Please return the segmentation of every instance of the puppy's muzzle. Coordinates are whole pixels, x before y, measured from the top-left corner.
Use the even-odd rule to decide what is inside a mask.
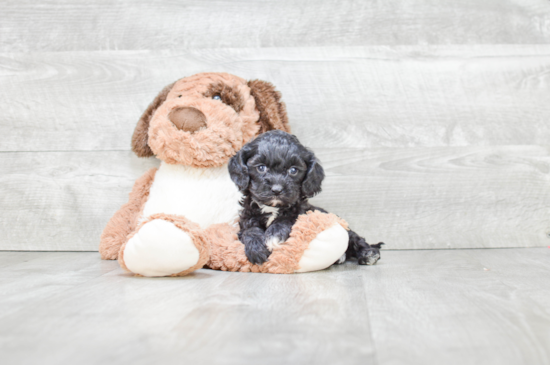
[[[175,109],[171,111],[168,117],[171,122],[180,130],[192,133],[206,127],[206,116],[199,110],[195,108],[191,107],[181,107]]]
[[[271,187],[271,189],[272,193],[276,196],[280,195],[283,189],[282,185],[278,184],[276,184]]]

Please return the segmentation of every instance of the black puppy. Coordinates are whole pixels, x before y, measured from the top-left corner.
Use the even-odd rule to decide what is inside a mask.
[[[262,134],[246,145],[229,161],[230,177],[244,195],[240,217],[240,227],[239,238],[245,246],[245,254],[252,264],[261,264],[266,261],[275,246],[286,241],[299,215],[313,210],[326,211],[308,203],[308,199],[321,192],[321,184],[324,178],[324,171],[312,152],[304,147],[295,136],[279,130],[274,130]],[[361,265],[371,265],[376,263],[380,257],[379,249],[382,244],[370,245],[361,237],[349,229],[349,242],[347,251],[336,263],[343,263],[347,257],[356,257]]]

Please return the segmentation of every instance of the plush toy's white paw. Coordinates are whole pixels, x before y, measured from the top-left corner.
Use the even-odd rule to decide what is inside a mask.
[[[335,225],[319,233],[310,243],[308,249],[304,252],[299,264],[299,269],[295,272],[306,272],[322,270],[328,267],[337,261],[347,250],[349,238],[348,233],[341,225],[335,223]]]
[[[124,262],[127,268],[134,273],[146,276],[166,276],[184,271],[198,263],[199,257],[199,252],[193,243],[192,239],[187,233],[176,227],[173,223],[160,219],[155,219],[143,225],[140,229],[128,242],[124,250]]]

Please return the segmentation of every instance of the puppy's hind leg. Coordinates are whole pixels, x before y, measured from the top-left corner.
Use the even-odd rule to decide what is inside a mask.
[[[355,256],[358,260],[358,264],[363,265],[374,265],[380,258],[380,249],[383,242],[374,245],[370,245],[365,241],[366,240],[350,229],[348,232],[349,238],[349,242],[348,251],[345,253],[351,256]]]
[[[346,253],[344,253],[335,263],[334,261],[334,265],[339,265],[345,263],[346,259]]]

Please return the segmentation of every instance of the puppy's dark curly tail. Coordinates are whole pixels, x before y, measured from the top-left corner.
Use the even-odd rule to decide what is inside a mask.
[[[381,246],[386,244],[384,242],[380,242],[376,244],[372,244],[369,246],[374,247],[380,249],[381,249]]]

